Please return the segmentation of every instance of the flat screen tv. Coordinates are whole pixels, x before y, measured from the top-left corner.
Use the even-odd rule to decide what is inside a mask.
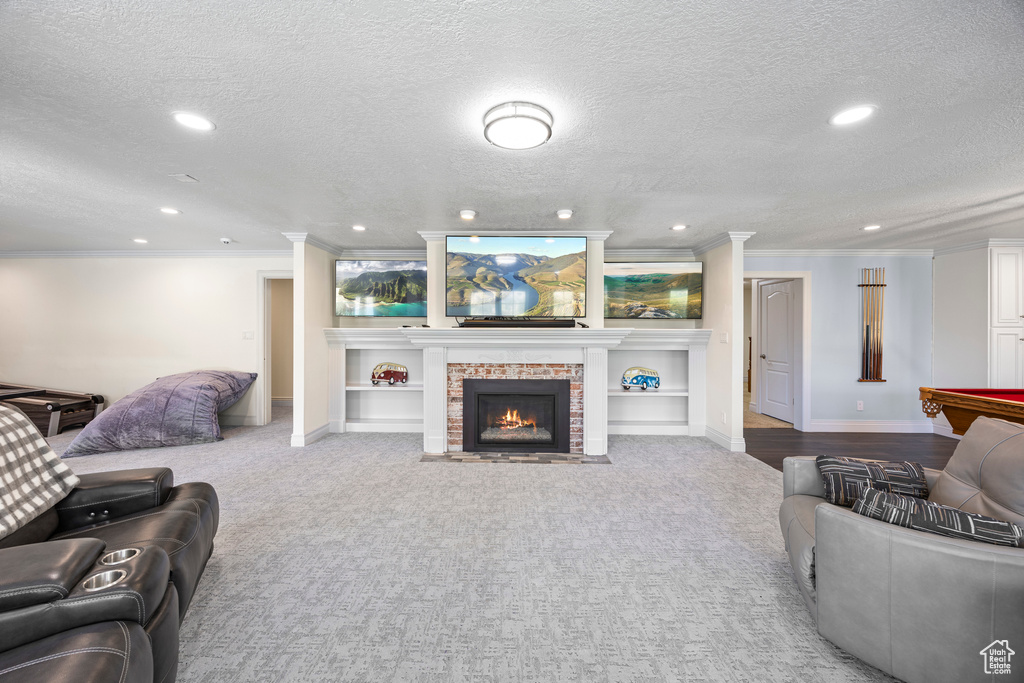
[[[702,262],[643,263],[604,263],[605,318],[644,319],[657,318],[666,319],[700,319],[702,315]]]
[[[427,261],[351,260],[337,260],[335,278],[335,316],[385,317],[425,317],[427,309]]]
[[[586,276],[587,246],[585,237],[519,236],[482,236],[476,237],[448,236],[446,244],[446,316],[454,317],[584,317],[586,307]]]

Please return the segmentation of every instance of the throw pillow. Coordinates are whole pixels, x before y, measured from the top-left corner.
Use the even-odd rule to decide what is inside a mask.
[[[950,537],[970,540],[1005,546],[1021,547],[1024,540],[1024,530],[1016,524],[938,504],[917,498],[867,489],[853,506],[853,512],[903,527]]]
[[[256,373],[225,371],[194,371],[161,378],[119,400],[86,425],[69,446],[62,457],[71,457],[113,451],[204,443],[222,440],[217,414],[237,402],[256,378]]]
[[[911,462],[896,462],[868,461],[836,456],[821,455],[816,458],[816,463],[823,478],[827,501],[833,504],[848,507],[852,506],[864,489],[871,488],[898,494],[924,498],[928,496],[928,486],[923,467],[919,464]]]

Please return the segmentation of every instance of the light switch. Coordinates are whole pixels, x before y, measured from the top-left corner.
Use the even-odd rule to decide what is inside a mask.
[[[720,335],[720,342],[726,345],[729,341],[729,333],[727,332],[721,332]]]
[[[243,331],[242,334],[242,339],[245,340],[254,340],[254,331]]]

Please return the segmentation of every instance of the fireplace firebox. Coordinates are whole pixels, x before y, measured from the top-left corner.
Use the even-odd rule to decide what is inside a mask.
[[[463,451],[570,453],[570,380],[559,380],[463,379]]]

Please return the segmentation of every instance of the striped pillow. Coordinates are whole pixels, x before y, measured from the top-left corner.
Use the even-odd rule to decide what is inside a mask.
[[[823,479],[827,502],[846,507],[852,506],[865,489],[870,488],[897,494],[925,498],[930,494],[923,467],[919,463],[871,461],[835,456],[821,455],[816,458],[816,463]]]
[[[1024,540],[1024,530],[1016,524],[969,512],[912,497],[889,493],[872,489],[863,490],[852,510],[859,514],[903,527],[950,537],[1006,546],[1021,547]]]

